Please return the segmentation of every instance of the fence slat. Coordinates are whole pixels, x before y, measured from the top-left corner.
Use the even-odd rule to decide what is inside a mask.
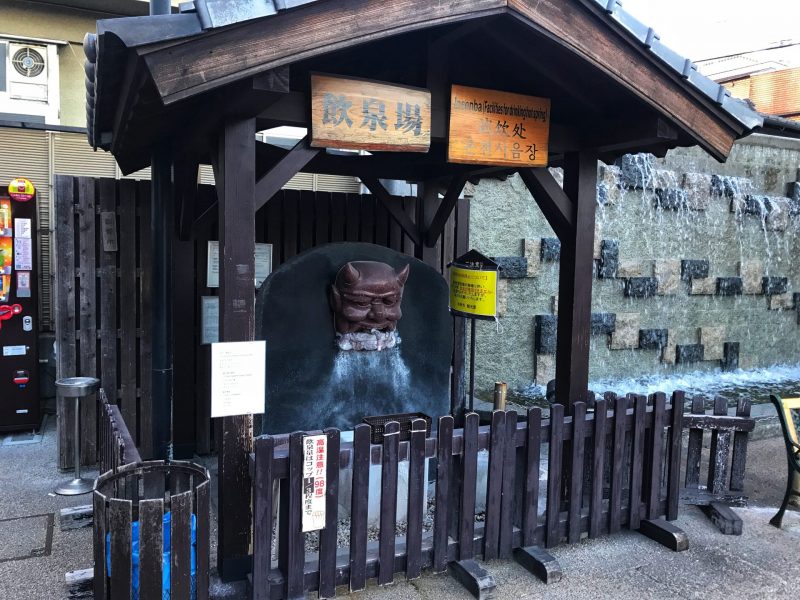
[[[642,489],[644,458],[645,425],[647,398],[641,395],[636,395],[634,403],[634,428],[632,442],[632,448],[630,490],[630,510],[629,525],[630,529],[638,529],[641,521]]]
[[[523,506],[523,547],[535,545],[535,534],[538,523],[539,483],[541,440],[541,410],[538,406],[528,409],[527,420],[526,463],[526,473]]]
[[[687,466],[685,478],[685,488],[695,488],[699,487],[701,455],[704,431],[701,429],[690,428],[688,436],[687,457]],[[705,413],[704,399],[701,397],[695,397],[692,401],[691,414],[701,414]]]
[[[315,245],[321,245],[330,242],[330,224],[331,196],[331,192],[316,192],[314,195],[314,206],[315,222],[314,241]]]
[[[613,449],[611,471],[611,491],[609,505],[609,533],[615,533],[621,530],[621,520],[623,473],[623,469],[625,461],[625,447],[626,443],[625,426],[628,403],[627,397],[622,396],[615,398],[613,438]]]
[[[120,363],[121,409],[123,417],[134,439],[137,439],[137,368],[136,345],[136,238],[135,234],[136,216],[136,197],[134,181],[119,181],[120,256],[119,289],[120,315]]]
[[[350,592],[363,590],[366,586],[366,559],[370,456],[370,444],[371,426],[364,424],[356,425],[354,432],[351,510],[350,548]]]
[[[107,600],[108,596],[108,591],[105,554],[106,526],[107,520],[106,505],[102,495],[93,492],[93,544],[94,570],[93,584],[94,598],[98,600]]]
[[[129,500],[111,499],[108,504],[108,526],[111,533],[110,547],[111,559],[111,572],[110,597],[114,600],[131,599],[131,576],[132,571],[131,558],[131,518],[132,504]]]
[[[189,491],[171,496],[170,539],[171,551],[170,564],[171,562],[170,573],[171,598],[180,599],[190,597],[191,581],[191,570],[190,558],[192,495]]]
[[[748,436],[748,432],[735,432],[733,438],[733,448],[731,466],[730,491],[743,491],[746,460],[747,456]],[[749,399],[743,398],[738,401],[736,416],[739,417],[749,418],[751,410],[751,403]]]
[[[398,461],[400,427],[398,422],[392,421],[386,424],[384,432],[381,481],[380,521],[378,585],[393,583],[396,528]]]
[[[406,546],[407,560],[406,577],[410,580],[419,577],[421,573],[421,557],[423,514],[425,509],[425,458],[426,424],[425,419],[415,419],[412,423],[412,429],[409,448],[409,478],[407,512],[407,525]]]
[[[434,554],[433,565],[434,572],[442,572],[446,570],[448,559],[448,530],[449,502],[451,493],[452,457],[453,421],[452,416],[444,416],[439,418],[437,445],[437,468],[436,499],[434,519],[433,550]]]
[[[667,520],[674,520],[678,518],[679,502],[680,475],[681,461],[682,429],[685,394],[679,390],[672,394],[672,408],[669,441],[669,461],[667,503]]]
[[[460,506],[459,543],[459,560],[468,560],[474,558],[474,524],[476,500],[477,469],[479,415],[475,413],[470,413],[465,416],[464,435],[464,446],[462,462],[463,472]]]
[[[576,402],[573,406],[573,414],[572,418],[573,424],[571,466],[572,471],[569,489],[568,543],[576,543],[580,540],[581,532],[581,520],[584,472],[584,457],[585,437],[584,430],[585,426],[586,404],[582,402]]]
[[[335,596],[336,558],[338,530],[339,468],[340,442],[340,433],[338,429],[325,429],[327,437],[326,492],[326,519],[325,528],[320,532],[319,553],[319,565],[320,577],[318,593],[320,598],[331,598]]]
[[[304,593],[304,567],[305,558],[304,535],[302,531],[302,504],[303,440],[304,434],[300,432],[295,432],[290,435],[289,442],[289,470],[288,477],[281,480],[280,499],[279,566],[285,581],[285,597],[291,599],[303,597]]]
[[[515,437],[517,426],[517,411],[506,411],[505,420],[505,439],[502,481],[502,489],[498,556],[502,559],[509,559],[512,555],[513,546],[514,514],[515,510],[514,501],[516,465],[516,450]]]
[[[723,492],[727,478],[727,462],[731,439],[731,431],[725,431],[713,430],[711,436],[708,478],[707,486],[709,491],[713,494],[719,494]],[[721,396],[717,396],[714,401],[714,415],[719,416],[727,415],[727,400]]]
[[[109,402],[117,404],[117,282],[116,263],[119,244],[104,245],[100,250],[100,336],[101,358],[100,364],[101,384],[107,395]],[[116,180],[103,178],[99,182],[99,202],[104,232],[111,236],[113,231],[114,243],[117,235],[116,206]]]
[[[593,446],[593,462],[591,482],[589,538],[598,537],[602,532],[603,502],[603,496],[607,427],[607,402],[604,398],[595,403]]]
[[[149,181],[139,181],[137,188],[138,202],[140,215],[139,222],[139,235],[140,247],[139,260],[142,267],[139,283],[139,315],[142,334],[139,341],[140,395],[138,409],[140,420],[140,427],[131,429],[134,439],[138,441],[141,454],[148,459],[153,457],[152,367],[152,343],[151,338],[152,320],[152,258],[151,213],[151,187]],[[187,264],[182,268],[191,268]]]
[[[662,468],[664,433],[664,417],[666,398],[665,393],[659,392],[654,395],[653,426],[651,437],[651,447],[648,453],[651,462],[648,468],[650,473],[649,486],[647,491],[648,505],[647,513],[650,520],[659,517],[660,505],[660,498],[662,478]]]
[[[197,523],[196,546],[197,553],[196,566],[196,578],[197,600],[208,600],[209,596],[210,556],[210,514],[209,509],[210,481],[199,485],[196,492],[197,503],[196,507]]]
[[[140,577],[140,600],[160,600],[162,596],[162,571],[164,499],[150,499],[139,502],[139,537],[140,567],[139,572],[147,575]]]
[[[331,193],[331,242],[340,242],[345,240],[346,212],[347,196],[342,193]]]
[[[550,419],[550,444],[549,449],[547,503],[546,516],[547,524],[546,547],[549,548],[558,545],[560,541],[559,526],[561,499],[563,442],[564,408],[559,404],[551,405]]]
[[[271,567],[272,544],[274,523],[273,514],[273,477],[272,473],[274,444],[274,438],[267,436],[262,438],[258,438],[255,443],[255,477],[253,483],[254,496],[253,500],[254,508],[254,528],[253,543],[254,547],[253,568],[253,600],[270,600],[269,592],[268,575]]]
[[[502,411],[493,411],[490,435],[490,447],[485,518],[484,541],[484,560],[491,560],[499,557],[499,545],[502,487],[504,457],[506,412]]]

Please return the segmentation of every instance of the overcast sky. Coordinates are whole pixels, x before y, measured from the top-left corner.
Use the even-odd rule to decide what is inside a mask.
[[[623,9],[654,29],[668,47],[696,61],[728,54],[764,48],[785,40],[800,41],[800,0],[622,0]]]

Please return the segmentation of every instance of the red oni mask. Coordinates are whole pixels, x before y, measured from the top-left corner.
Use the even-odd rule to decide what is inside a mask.
[[[404,286],[410,273],[409,264],[399,271],[384,263],[369,261],[358,261],[345,264],[338,273],[335,281],[330,290],[330,301],[333,312],[335,329],[340,334],[378,331],[383,332],[395,332],[397,321],[402,317],[401,304]]]

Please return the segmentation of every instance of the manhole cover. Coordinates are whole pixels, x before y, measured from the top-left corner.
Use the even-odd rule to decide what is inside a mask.
[[[0,563],[50,555],[54,523],[54,513],[13,518],[0,520]]]

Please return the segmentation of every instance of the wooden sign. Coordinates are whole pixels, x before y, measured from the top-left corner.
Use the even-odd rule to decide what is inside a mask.
[[[550,117],[550,100],[510,93],[453,85],[451,95],[448,158],[449,162],[489,165],[539,167],[547,167]]]
[[[430,146],[431,114],[431,98],[429,90],[392,85],[357,79],[313,74],[311,78],[311,103],[312,113],[311,146],[379,151],[427,152]]]

